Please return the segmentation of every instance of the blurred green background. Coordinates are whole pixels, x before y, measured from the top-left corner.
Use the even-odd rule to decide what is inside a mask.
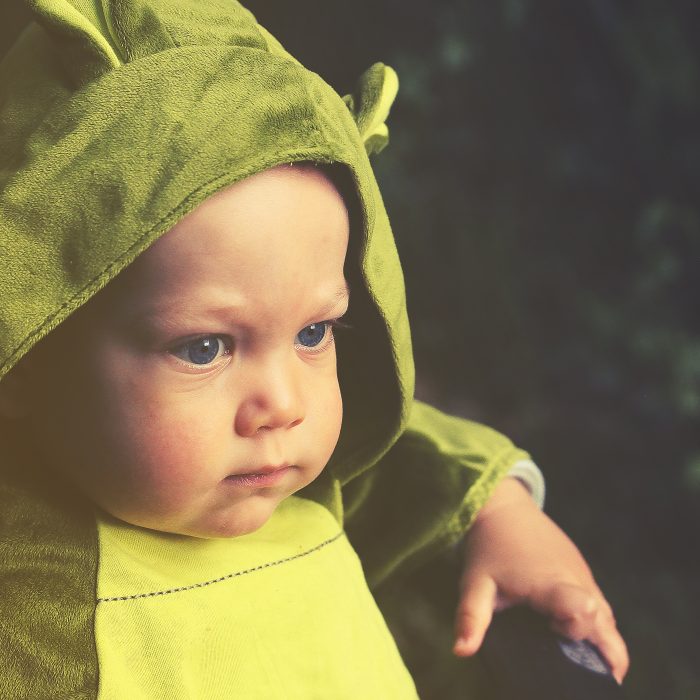
[[[404,265],[417,360],[419,396],[450,411],[490,424],[530,451],[548,481],[547,511],[580,546],[612,604],[632,655],[627,696],[647,700],[700,698],[700,570],[697,552],[700,529],[700,198],[700,4],[691,0],[638,0],[634,3],[599,0],[435,0],[431,4],[391,0],[359,0],[355,2],[252,0],[245,4],[296,56],[345,95],[365,68],[380,60],[396,68],[402,85],[389,121],[391,144],[374,160]],[[449,655],[458,561],[451,555],[377,593],[424,699],[465,699],[478,670],[475,664]],[[23,20],[0,27],[0,48],[8,43]]]

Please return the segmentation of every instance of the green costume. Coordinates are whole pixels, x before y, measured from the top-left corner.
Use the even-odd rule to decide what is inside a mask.
[[[341,440],[329,465],[315,482],[285,501],[260,531],[228,540],[203,540],[148,531],[106,518],[38,463],[20,423],[3,425],[0,475],[0,697],[17,698],[411,698],[416,692],[369,590],[395,571],[420,563],[460,538],[503,474],[529,456],[490,428],[445,415],[413,399],[413,366],[401,271],[388,220],[367,156],[387,144],[386,118],[397,87],[394,72],[378,63],[361,76],[355,93],[342,99],[317,75],[305,69],[245,10],[231,0],[25,0],[35,15],[0,66],[0,378],[34,346],[207,196],[251,174],[284,162],[341,163],[351,182],[349,205],[357,217],[347,265],[353,291],[351,332],[338,345],[338,364],[345,409]],[[369,350],[362,337],[368,331],[383,338]]]

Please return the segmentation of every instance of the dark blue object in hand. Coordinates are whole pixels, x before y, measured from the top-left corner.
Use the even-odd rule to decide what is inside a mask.
[[[479,653],[493,689],[493,700],[625,700],[623,690],[614,678],[607,664],[595,646],[586,641],[571,641],[551,631],[545,618],[526,607],[515,607],[495,614]]]

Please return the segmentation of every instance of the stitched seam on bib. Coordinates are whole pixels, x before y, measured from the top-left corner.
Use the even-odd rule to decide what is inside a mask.
[[[185,586],[178,587],[157,591],[121,596],[97,598],[96,604],[110,602],[126,601],[172,594],[205,587],[231,579],[235,577],[256,572],[267,568],[289,562],[309,555],[323,548],[339,539],[345,533],[342,531],[333,537],[322,542],[309,550],[275,561],[263,564],[244,570],[227,574],[218,578]]]

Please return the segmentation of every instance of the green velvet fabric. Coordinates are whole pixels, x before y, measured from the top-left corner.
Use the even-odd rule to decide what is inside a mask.
[[[413,366],[402,273],[386,212],[368,157],[387,146],[386,116],[397,87],[395,74],[379,63],[361,75],[354,93],[342,98],[316,74],[305,69],[234,0],[25,0],[35,16],[0,65],[0,379],[37,343],[96,293],[181,218],[217,190],[266,168],[289,161],[334,162],[344,175],[352,226],[347,272],[353,294],[349,321],[355,330],[339,343],[339,371],[345,411],[340,444],[322,477],[299,493],[326,506],[346,527],[373,586],[400,568],[418,564],[460,537],[499,479],[515,461],[528,457],[503,436],[476,423],[450,418],[413,400]],[[97,552],[89,505],[73,506],[38,489],[15,486],[12,454],[0,445],[0,603],[1,607],[0,668],[18,669],[17,686],[3,697],[90,697],[97,678],[92,622]],[[13,683],[14,676],[0,673],[0,683]]]
[[[37,700],[45,698],[70,698],[74,700],[88,700],[96,697],[98,682],[97,656],[93,631],[95,616],[95,590],[97,578],[97,537],[92,509],[46,472],[37,469],[21,431],[0,430],[1,455],[0,460],[0,697],[15,700]]]

